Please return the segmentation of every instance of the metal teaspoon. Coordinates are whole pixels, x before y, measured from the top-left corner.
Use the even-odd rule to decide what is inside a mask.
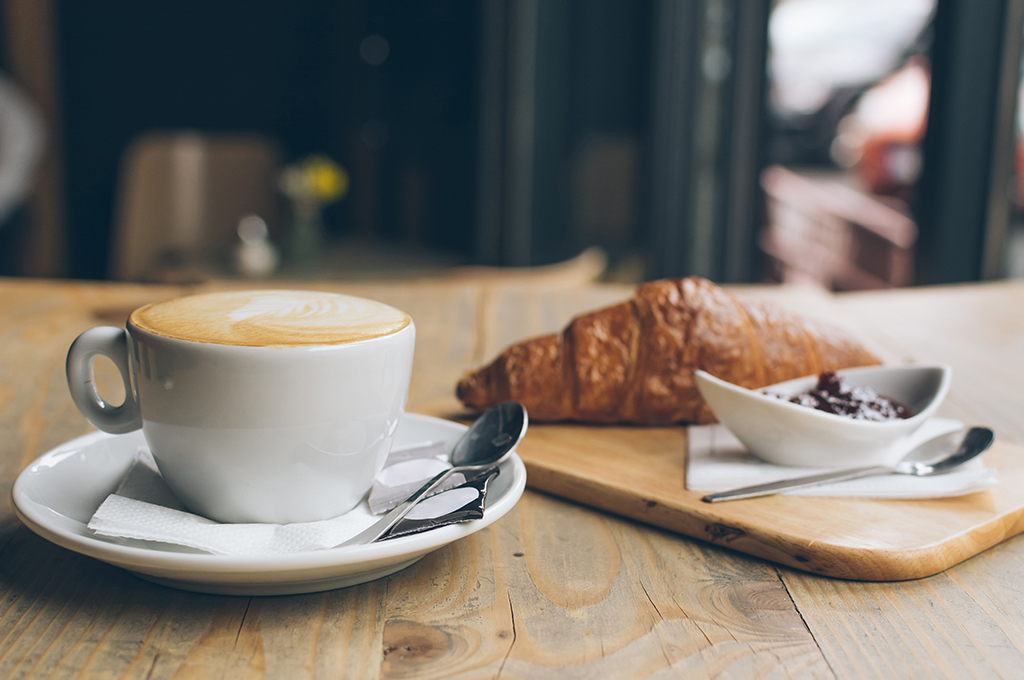
[[[528,416],[525,407],[517,401],[508,401],[494,406],[479,417],[454,446],[449,456],[452,467],[436,475],[402,503],[394,508],[367,529],[335,547],[342,547],[372,543],[383,536],[408,514],[415,505],[455,473],[483,473],[498,465],[508,457],[524,436],[528,426]]]
[[[898,474],[920,476],[929,476],[944,473],[972,459],[984,451],[992,444],[994,437],[992,430],[981,427],[972,427],[964,435],[962,430],[933,438],[924,442],[909,452],[895,465],[869,466],[832,471],[797,478],[750,486],[706,495],[701,499],[708,503],[773,495],[780,491],[813,486],[825,483],[879,475]],[[936,460],[936,454],[947,454]],[[918,462],[923,459],[930,462]]]

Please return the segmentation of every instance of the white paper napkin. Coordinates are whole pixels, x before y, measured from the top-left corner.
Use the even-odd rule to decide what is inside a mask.
[[[767,463],[750,454],[728,429],[721,425],[690,427],[688,431],[688,464],[686,476],[686,489],[705,492],[716,492],[818,473],[827,469],[781,466]],[[899,475],[878,476],[839,482],[783,492],[791,495],[903,499],[935,498],[968,494],[988,488],[997,483],[997,471],[985,467],[979,457],[951,472],[930,477]],[[900,457],[925,440],[962,428],[963,424],[955,420],[931,418],[899,446]]]
[[[371,503],[379,514],[398,504],[438,471],[451,466],[443,458],[448,450],[442,443],[425,443],[392,451],[368,498],[351,511],[333,519],[313,522],[286,524],[223,524],[188,512],[165,484],[148,449],[140,448],[135,462],[115,492],[102,503],[89,522],[88,528],[103,536],[155,541],[186,546],[215,554],[241,556],[272,555],[330,548],[361,532],[379,519],[371,509]],[[473,488],[453,488],[466,481],[457,475],[433,496],[419,503],[406,518],[411,519],[427,519],[441,517],[463,507],[479,498],[480,492]]]

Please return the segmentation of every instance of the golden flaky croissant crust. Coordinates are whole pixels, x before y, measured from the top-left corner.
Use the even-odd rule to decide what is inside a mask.
[[[526,406],[532,421],[571,420],[604,423],[670,424],[675,422],[714,423],[714,416],[702,400],[694,382],[693,373],[698,368],[732,383],[753,389],[818,372],[881,363],[854,338],[837,328],[803,319],[769,302],[737,297],[706,280],[692,277],[654,281],[641,285],[631,300],[575,318],[561,333],[525,340],[506,349],[491,365],[465,375],[457,385],[457,397],[468,407],[480,411],[508,399],[518,400]]]

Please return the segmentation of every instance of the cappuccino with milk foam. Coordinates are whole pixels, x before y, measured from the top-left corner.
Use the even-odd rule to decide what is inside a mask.
[[[134,311],[129,318],[131,323],[147,332],[178,339],[226,345],[265,347],[293,347],[315,345],[329,345],[367,340],[395,333],[409,325],[410,319],[405,313],[379,302],[345,295],[304,291],[263,290],[201,294],[148,305]]]

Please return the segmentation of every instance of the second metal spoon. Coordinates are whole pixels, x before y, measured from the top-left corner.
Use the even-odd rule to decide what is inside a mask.
[[[902,460],[891,466],[870,466],[832,471],[791,479],[740,488],[706,495],[701,499],[708,503],[772,495],[781,491],[878,475],[895,474],[926,476],[944,473],[972,459],[987,449],[994,440],[993,432],[989,428],[973,427],[964,434],[962,430],[933,438],[924,442],[904,456]],[[947,454],[939,458],[935,457],[942,453]]]

